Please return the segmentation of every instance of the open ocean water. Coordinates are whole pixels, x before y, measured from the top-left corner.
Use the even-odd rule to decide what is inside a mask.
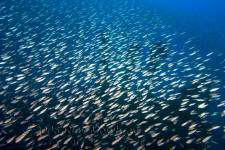
[[[214,1],[206,0],[172,1],[164,0],[50,0],[1,0],[0,5],[0,150],[19,150],[66,149],[121,150],[135,149],[140,150],[185,150],[189,149],[198,150],[225,150],[225,144],[225,49],[225,3],[221,0]]]

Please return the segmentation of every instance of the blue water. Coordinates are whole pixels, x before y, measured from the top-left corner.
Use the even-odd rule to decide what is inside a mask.
[[[171,1],[167,0],[153,0],[151,1],[144,1],[150,5],[151,5],[160,9],[162,14],[167,18],[167,21],[170,21],[179,30],[184,30],[193,35],[197,40],[200,48],[207,52],[212,50],[219,53],[219,52],[223,53],[225,50],[225,43],[224,45],[225,37],[224,33],[225,29],[225,1],[221,0],[214,1],[208,0],[196,0],[198,1],[193,0],[183,1],[175,0]],[[170,19],[167,17],[170,16]]]
[[[185,31],[190,36],[194,37],[195,45],[200,51],[203,57],[206,53],[213,52],[219,56],[214,55],[212,61],[207,63],[207,67],[218,69],[218,72],[213,74],[218,77],[221,81],[221,88],[220,92],[221,96],[221,100],[224,100],[225,96],[225,92],[223,87],[225,84],[225,73],[222,68],[225,66],[220,64],[225,60],[224,56],[225,50],[225,0],[214,0],[216,1],[208,0],[150,0],[152,1],[145,0],[145,3],[150,5],[153,7],[157,7],[160,11],[161,15],[165,17],[165,20],[169,22],[179,31]],[[224,139],[217,139],[221,144],[214,147],[211,149],[224,149]],[[213,122],[220,122],[223,126],[225,123],[225,119],[213,118]],[[217,110],[216,106],[210,108],[215,111]],[[214,133],[218,135],[223,135],[223,133]]]
[[[225,50],[225,1],[221,0],[217,0],[213,1],[209,0],[189,0],[185,1],[173,0],[174,1],[168,0],[153,0],[150,2],[145,2],[155,6],[159,8],[162,14],[166,16],[168,15],[172,17],[166,21],[170,21],[178,30],[184,30],[188,33],[195,38],[196,45],[200,50],[203,55],[211,51],[215,52],[217,54],[224,54]],[[220,57],[215,57],[208,63],[208,67],[217,68],[219,69],[225,67],[219,64],[224,60],[224,56]],[[221,86],[225,85],[225,73],[223,69],[214,74],[219,77],[222,82]],[[222,145],[216,146],[212,149],[223,149],[224,147],[222,143],[224,143],[223,139],[217,139]],[[215,119],[214,117],[214,122],[221,122],[221,126],[225,124],[225,120]],[[222,99],[225,97],[225,91],[220,89],[220,92]],[[214,109],[213,107],[210,109],[217,110],[216,105]],[[214,133],[219,135],[223,135],[223,133]]]
[[[176,30],[181,32],[184,31],[190,36],[194,37],[195,46],[200,50],[203,55],[210,52],[214,52],[219,55],[220,54],[224,54],[225,50],[225,1],[221,0],[212,1],[210,0],[188,0],[184,1],[174,0],[173,1],[167,0],[153,0],[149,1],[145,0],[144,2],[149,6],[149,5],[156,8],[160,10],[162,16],[176,28]],[[208,65],[211,67],[219,68],[225,66],[220,66],[220,62],[224,60],[224,56],[219,57],[215,57]],[[225,84],[224,71],[217,74],[220,78]]]

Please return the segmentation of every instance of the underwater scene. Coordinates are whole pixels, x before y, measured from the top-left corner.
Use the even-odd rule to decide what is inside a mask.
[[[221,1],[199,0],[180,1],[176,0],[56,0],[0,0],[0,150],[106,150],[225,150],[225,23],[225,2]]]

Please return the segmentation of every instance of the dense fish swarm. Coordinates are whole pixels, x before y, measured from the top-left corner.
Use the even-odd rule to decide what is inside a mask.
[[[87,0],[47,1],[25,0],[17,1],[0,1],[0,140],[0,149],[118,149],[201,149],[207,149],[219,143],[214,133],[219,133],[224,137],[225,125],[220,121],[224,119],[225,111],[224,107],[225,101],[220,97],[221,82],[214,74],[218,69],[206,67],[206,63],[216,54],[212,52],[203,57],[193,43],[193,39],[184,32],[176,32],[175,27],[168,25],[155,9],[146,8],[138,1],[119,1],[111,0],[107,1]],[[221,118],[218,122],[213,121],[213,118]]]

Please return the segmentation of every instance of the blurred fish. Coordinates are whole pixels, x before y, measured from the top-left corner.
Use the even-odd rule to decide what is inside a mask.
[[[194,37],[186,37],[186,32],[179,33],[169,24],[162,19],[158,10],[153,8],[146,9],[136,2],[132,4],[127,1],[95,1],[85,0],[81,1],[75,0],[55,2],[51,1],[14,1],[2,1],[0,5],[0,45],[1,49],[0,54],[0,145],[1,149],[203,149],[207,149],[215,143],[215,132],[220,132],[224,134],[224,124],[212,122],[215,116],[223,121],[225,115],[224,106],[225,102],[221,100],[220,92],[223,85],[214,73],[218,71],[208,67],[206,63],[211,60],[212,52],[203,56],[193,43]],[[214,110],[210,108],[216,106]]]

